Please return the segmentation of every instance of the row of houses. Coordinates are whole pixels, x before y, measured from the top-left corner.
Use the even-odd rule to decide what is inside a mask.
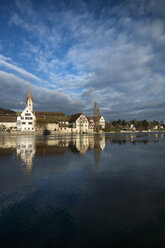
[[[36,131],[40,131],[46,129],[57,132],[64,133],[92,133],[96,125],[101,129],[105,128],[105,120],[103,116],[96,117],[94,116],[87,116],[83,113],[78,113],[68,116],[67,116],[62,112],[45,112],[33,111],[33,98],[31,92],[31,83],[30,81],[28,95],[26,101],[26,105],[25,109],[21,112],[11,112],[10,114],[6,114],[0,115],[0,127],[4,127],[7,129],[11,129],[19,131],[31,132]]]

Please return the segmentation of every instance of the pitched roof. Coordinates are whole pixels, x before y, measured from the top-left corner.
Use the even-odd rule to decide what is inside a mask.
[[[16,114],[15,116],[5,115],[0,115],[0,122],[13,122],[14,123],[15,122],[16,124]]]
[[[68,117],[70,118],[69,121],[72,122],[76,121],[82,113],[79,113],[71,115]]]
[[[40,119],[40,118],[44,119],[49,123],[59,123],[61,121],[69,121],[69,117],[65,116],[52,116],[40,115],[36,117],[38,118],[36,119]]]
[[[47,112],[39,111],[35,111],[35,115],[36,117],[41,116],[46,116],[44,117],[49,116],[64,116],[66,115],[62,112]]]
[[[86,118],[89,120],[91,119],[95,121],[97,120],[97,116],[90,116]],[[103,116],[99,116],[99,121],[100,119],[100,118]]]

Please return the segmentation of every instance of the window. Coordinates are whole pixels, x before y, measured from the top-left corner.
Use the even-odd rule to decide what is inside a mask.
[[[25,113],[25,116],[31,116],[31,113]]]
[[[22,124],[26,124],[26,122],[22,122]]]
[[[24,120],[24,117],[21,117],[21,120]]]
[[[32,125],[32,122],[28,122],[29,125]]]
[[[32,117],[25,117],[25,120],[32,120]]]

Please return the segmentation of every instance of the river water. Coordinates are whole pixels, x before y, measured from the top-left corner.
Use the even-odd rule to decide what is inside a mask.
[[[126,247],[137,248],[165,247],[165,134],[161,133],[151,134],[113,134],[89,136],[61,136],[57,137],[53,136],[42,137],[30,136],[0,136],[0,247],[14,248],[47,247],[54,248],[69,247],[83,248],[90,247]]]

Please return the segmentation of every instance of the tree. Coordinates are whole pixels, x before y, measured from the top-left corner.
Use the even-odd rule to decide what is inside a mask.
[[[100,117],[100,110],[98,105],[96,101],[95,100],[94,107],[94,112],[95,126],[95,131],[97,131],[97,133],[100,129],[99,121]]]
[[[37,118],[36,121],[36,125],[38,130],[42,130],[46,129],[47,122],[48,121],[43,118]]]
[[[96,101],[95,100],[94,107],[94,116],[96,117],[100,116],[100,110],[98,105]]]

